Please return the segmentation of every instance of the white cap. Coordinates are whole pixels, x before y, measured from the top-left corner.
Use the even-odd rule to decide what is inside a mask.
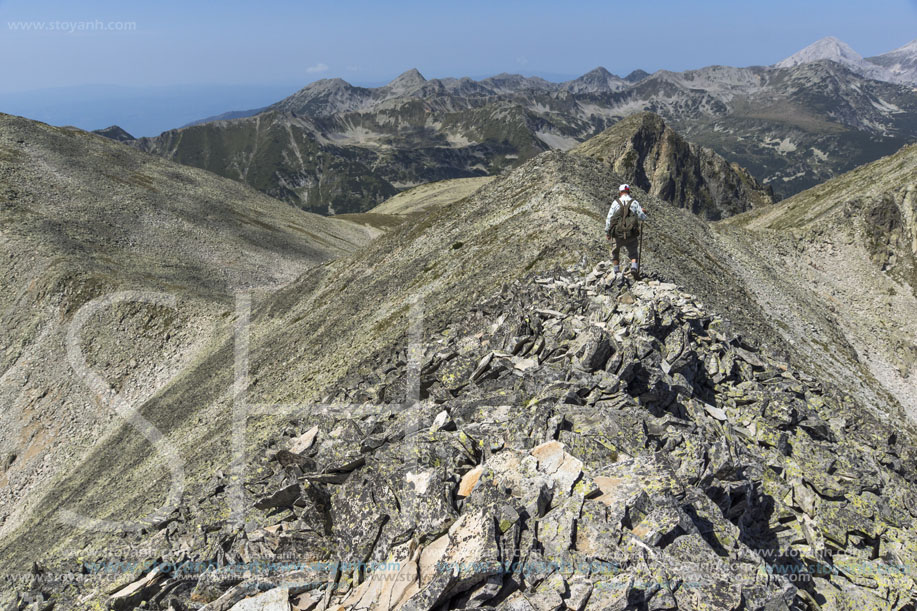
[[[619,192],[625,191],[629,192],[630,188],[628,184],[621,184],[619,188]]]

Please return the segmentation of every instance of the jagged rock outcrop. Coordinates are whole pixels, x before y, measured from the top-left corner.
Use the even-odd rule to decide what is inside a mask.
[[[97,130],[93,132],[116,141],[127,142],[135,140],[134,136],[129,133],[118,125],[113,125],[106,128]]]
[[[905,608],[917,593],[910,567],[917,563],[915,450],[913,432],[874,419],[856,403],[738,337],[726,322],[674,285],[652,280],[621,285],[604,262],[583,277],[572,269],[515,283],[432,336],[419,356],[420,396],[415,400],[374,403],[296,421],[289,437],[266,447],[261,475],[245,482],[255,508],[244,527],[208,517],[226,500],[228,481],[221,472],[184,507],[132,544],[160,550],[160,559],[132,578],[122,577],[108,603],[124,609],[145,599],[152,608],[248,609],[270,602],[284,609],[416,609],[493,607],[499,609],[714,608],[718,609]],[[379,375],[405,388],[410,356],[404,351],[376,364]],[[362,393],[383,396],[386,384],[353,377],[331,399],[332,404]],[[92,561],[83,569],[102,583],[116,565]]]
[[[628,182],[652,194],[714,221],[756,207],[773,203],[773,190],[760,184],[748,171],[734,163],[730,163],[712,150],[688,142],[665,124],[662,118],[653,113],[646,112],[632,115],[578,146],[573,152],[591,156],[608,164]]]

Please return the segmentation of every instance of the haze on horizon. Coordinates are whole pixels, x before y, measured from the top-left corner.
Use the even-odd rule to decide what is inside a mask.
[[[589,0],[571,6],[542,0],[494,2],[474,0],[457,5],[436,5],[410,0],[385,3],[350,1],[333,4],[271,0],[259,4],[230,0],[216,6],[198,0],[149,3],[91,0],[87,2],[0,0],[0,54],[8,60],[0,70],[0,111],[92,129],[119,122],[131,106],[134,115],[150,113],[136,109],[136,99],[159,93],[163,130],[214,113],[266,105],[319,78],[339,77],[356,84],[380,84],[415,66],[428,78],[469,76],[479,78],[507,71],[557,80],[571,79],[600,65],[622,76],[633,70],[682,70],[717,64],[740,66],[772,64],[825,36],[836,36],[866,57],[891,50],[917,37],[917,0],[888,0],[878,16],[865,14],[861,2],[816,0],[804,6],[785,0],[761,5],[713,0],[699,5],[666,0],[647,5]],[[73,113],[64,117],[61,95],[72,97]]]

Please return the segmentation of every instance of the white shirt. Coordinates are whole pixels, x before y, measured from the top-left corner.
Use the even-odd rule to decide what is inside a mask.
[[[617,212],[621,205],[630,202],[630,211],[638,216],[641,221],[647,220],[647,215],[638,202],[628,194],[625,193],[614,200],[606,217],[605,230],[607,234],[610,230],[610,226],[613,215]]]

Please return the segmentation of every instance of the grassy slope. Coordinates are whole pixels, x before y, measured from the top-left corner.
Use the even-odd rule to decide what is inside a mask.
[[[0,473],[0,495],[4,532],[17,522],[9,514],[32,504],[55,472],[65,473],[117,420],[104,401],[100,402],[71,369],[65,353],[65,335],[76,311],[91,300],[121,290],[165,292],[176,297],[176,309],[134,303],[109,309],[86,326],[84,346],[90,365],[132,402],[141,401],[194,359],[228,318],[234,291],[251,286],[277,286],[292,279],[307,268],[350,252],[367,242],[374,234],[358,224],[306,213],[259,193],[250,187],[144,153],[101,136],[0,114],[0,344],[0,403],[0,451],[6,460]]]
[[[348,151],[319,143],[311,132],[288,116],[275,112],[267,112],[255,116],[229,121],[219,121],[166,132],[155,138],[142,138],[134,143],[137,147],[183,164],[208,170],[222,176],[246,183],[260,191],[309,211],[326,214],[333,210],[340,212],[360,212],[398,191]]]
[[[425,211],[429,208],[445,205],[468,196],[492,181],[494,177],[479,177],[447,180],[421,185],[400,193],[372,209],[372,213],[399,215],[407,215]]]

